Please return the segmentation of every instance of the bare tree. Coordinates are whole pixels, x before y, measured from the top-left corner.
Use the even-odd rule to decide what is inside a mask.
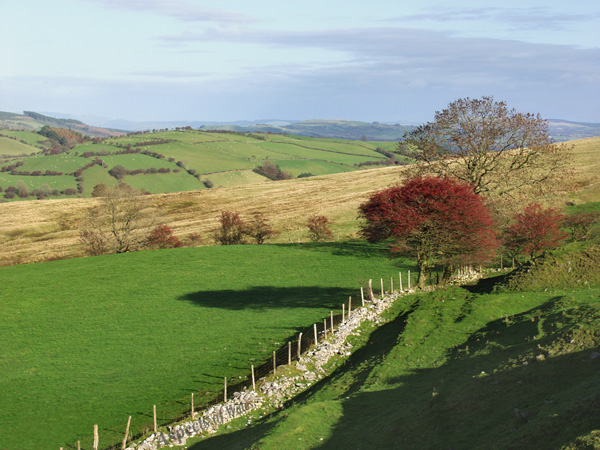
[[[149,231],[154,224],[147,200],[140,192],[124,184],[120,184],[116,187],[107,189],[103,197],[99,198],[99,205],[88,209],[86,220],[80,232],[80,240],[83,244],[88,254],[109,253],[123,253],[138,250],[144,243]],[[100,241],[102,245],[98,245]]]
[[[436,112],[434,121],[425,124],[405,135],[406,141],[399,143],[399,151],[408,152],[418,161],[423,163],[417,168],[418,174],[429,173],[452,176],[473,185],[476,193],[494,197],[516,196],[521,193],[534,191],[540,193],[553,189],[557,182],[563,181],[570,173],[566,168],[572,149],[570,145],[556,144],[549,134],[548,123],[538,115],[520,113],[508,108],[505,102],[495,102],[492,96],[479,99],[464,98],[453,102],[444,110]]]

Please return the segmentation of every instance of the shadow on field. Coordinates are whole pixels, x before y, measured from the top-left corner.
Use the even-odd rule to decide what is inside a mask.
[[[589,358],[592,350],[598,351],[597,343],[587,343],[584,350],[577,341],[571,348],[571,353],[549,356],[543,349],[569,345],[584,321],[598,315],[598,309],[574,308],[577,312],[564,314],[563,297],[554,297],[542,306],[505,319],[493,320],[473,333],[468,340],[447,352],[445,362],[439,367],[418,368],[418,354],[403,351],[396,346],[409,312],[375,330],[364,347],[358,350],[331,375],[285,405],[285,409],[262,419],[246,429],[210,438],[191,446],[191,450],[262,448],[264,438],[269,448],[370,449],[472,449],[537,449],[560,448],[597,429],[600,407],[600,379],[597,375],[600,359]],[[412,370],[402,369],[402,355],[410,357]],[[401,376],[393,376],[396,365],[403,372]],[[280,439],[274,442],[271,435]]]
[[[341,287],[329,287],[325,288],[316,286],[288,287],[257,286],[244,290],[226,290],[193,292],[178,298],[187,301],[199,306],[213,308],[220,308],[233,310],[256,309],[301,308],[324,308],[339,309],[347,295],[357,294]]]
[[[302,243],[302,249],[311,251],[327,253],[337,256],[354,257],[364,258],[389,256],[388,247],[384,244],[372,244],[362,241],[347,241],[343,242],[322,242]],[[295,244],[284,244],[287,245],[297,245]]]
[[[437,368],[415,369],[406,375],[390,377],[391,362],[379,385],[388,385],[389,389],[375,390],[365,389],[342,400],[343,414],[330,430],[326,441],[311,448],[328,449],[346,448],[361,449],[431,449],[435,448],[458,449],[466,448],[497,449],[536,449],[561,448],[597,428],[600,404],[600,380],[597,376],[598,363],[589,357],[598,346],[581,350],[577,342],[572,347],[572,353],[549,356],[542,350],[563,345],[570,332],[577,332],[588,313],[579,309],[584,315],[565,316],[561,310],[562,297],[554,297],[543,305],[510,318],[508,325],[504,319],[495,320],[473,333],[470,339],[448,352],[446,363]]]

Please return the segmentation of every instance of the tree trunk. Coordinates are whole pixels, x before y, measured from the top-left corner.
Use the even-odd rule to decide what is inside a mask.
[[[418,285],[419,289],[425,288],[427,279],[428,263],[428,259],[426,255],[417,255],[417,261],[419,273],[418,276]]]

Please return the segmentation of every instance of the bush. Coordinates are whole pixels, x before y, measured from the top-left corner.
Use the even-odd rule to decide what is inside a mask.
[[[149,234],[147,238],[146,244],[149,248],[158,249],[174,248],[178,248],[182,246],[181,242],[178,237],[174,235],[172,229],[167,225],[162,224],[155,227]]]
[[[216,242],[222,245],[234,245],[243,243],[243,238],[247,231],[246,227],[238,212],[222,211],[220,219],[220,228],[214,232],[214,238]]]
[[[309,238],[313,241],[324,241],[332,237],[332,232],[328,229],[327,225],[332,223],[326,216],[318,215],[311,215],[306,224],[309,234]]]
[[[252,222],[248,225],[246,230],[246,234],[251,237],[255,240],[257,244],[263,244],[266,240],[279,233],[271,228],[267,220],[262,214],[255,214]]]

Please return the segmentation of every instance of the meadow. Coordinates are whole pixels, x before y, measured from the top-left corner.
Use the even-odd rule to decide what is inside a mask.
[[[0,447],[8,449],[55,449],[79,440],[88,441],[94,424],[100,424],[102,443],[108,444],[104,429],[124,426],[128,415],[151,411],[153,403],[157,405],[197,393],[197,398],[221,388],[223,378],[247,374],[251,365],[265,360],[300,330],[328,316],[330,310],[336,310],[370,278],[388,280],[400,270],[414,269],[411,263],[389,260],[382,248],[361,242],[338,243],[204,247],[140,252],[0,268],[1,291],[0,366],[3,376],[0,382]]]
[[[189,449],[331,449],[343,448],[370,449],[476,448],[495,449],[522,448],[543,450],[551,448],[574,449],[598,448],[600,441],[597,418],[598,394],[600,387],[597,356],[600,349],[600,287],[490,292],[495,280],[486,280],[476,285],[455,286],[444,290],[407,296],[396,302],[379,328],[369,324],[351,342],[356,349],[348,359],[335,362],[330,375],[287,403],[283,411],[262,410],[237,421],[214,437],[187,441]]]
[[[210,180],[215,188],[269,180],[261,176],[248,178],[247,173],[269,159],[296,176],[305,173],[320,175],[359,170],[359,163],[385,161],[386,157],[374,150],[378,148],[394,149],[397,143],[361,142],[321,138],[302,138],[294,136],[262,134],[213,133],[192,130],[162,131],[147,134],[124,136],[97,142],[85,142],[59,155],[38,154],[31,156],[22,156],[41,152],[39,147],[46,139],[31,131],[0,130],[0,134],[17,138],[23,142],[13,140],[8,137],[0,137],[0,154],[4,159],[0,165],[6,166],[20,162],[24,165],[17,170],[27,172],[48,170],[71,174],[71,180],[53,180],[54,175],[39,177],[23,174],[0,173],[0,185],[4,190],[22,180],[32,192],[45,184],[62,189],[68,187],[75,188],[80,181],[82,189],[76,195],[80,197],[90,197],[94,186],[100,182],[111,186],[118,181],[110,176],[108,171],[119,164],[129,170],[170,168],[172,172],[159,177],[130,176],[123,181],[135,187],[153,193],[162,193],[206,189],[203,181]],[[83,180],[76,180],[74,172],[92,162],[95,156],[82,157],[88,152],[109,154],[97,156],[105,163],[88,174],[88,169],[79,175]],[[128,146],[163,155],[165,160],[139,153],[133,154],[116,154]],[[3,200],[15,201],[22,200],[19,196],[9,200],[3,196]]]

